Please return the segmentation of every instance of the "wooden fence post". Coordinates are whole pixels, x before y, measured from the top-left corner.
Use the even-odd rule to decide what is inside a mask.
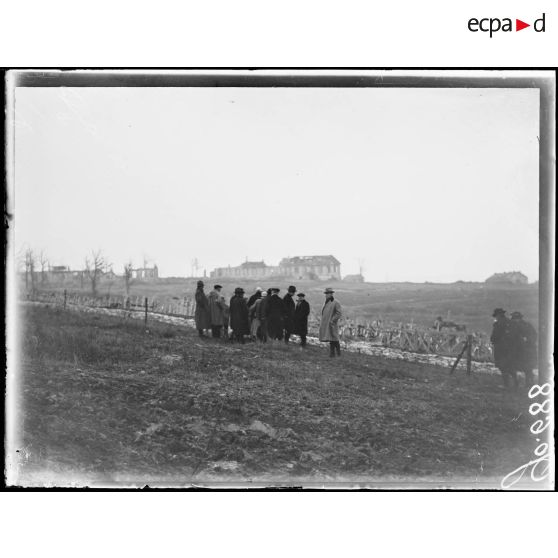
[[[66,308],[67,295],[67,291],[65,288],[64,290],[64,311]]]
[[[470,333],[467,336],[467,374],[469,375],[471,374],[472,362],[472,345],[473,337]]]
[[[147,328],[147,324],[148,306],[148,299],[149,298],[145,297],[145,325]]]

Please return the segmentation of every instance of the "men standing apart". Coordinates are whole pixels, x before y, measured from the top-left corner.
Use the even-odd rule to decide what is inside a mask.
[[[211,322],[212,337],[217,338],[221,338],[221,331],[224,324],[225,312],[226,304],[224,298],[221,294],[222,285],[216,284],[209,295],[209,303]]]
[[[294,327],[295,301],[294,303],[293,297],[296,292],[296,287],[292,285],[288,287],[288,293],[283,297],[284,311],[285,312],[284,317],[283,325],[284,331],[284,339],[286,344],[288,344],[291,334],[293,333]]]
[[[500,308],[496,308],[493,313],[494,322],[492,334],[490,339],[493,345],[494,351],[494,360],[496,367],[500,369],[505,387],[509,387],[509,378],[512,377],[515,385],[517,388],[517,376],[515,371],[513,371],[512,356],[512,346],[513,342],[510,333],[510,320],[505,316],[506,312]]]
[[[308,318],[310,311],[309,303],[305,299],[305,294],[300,292],[297,296],[297,301],[295,309],[293,334],[301,336],[301,347],[305,347],[308,328]]]
[[[246,299],[244,297],[244,291],[241,287],[236,287],[234,296],[230,299],[230,326],[233,331],[233,335],[236,340],[242,343],[245,343],[244,336],[250,334],[249,313]]]
[[[196,308],[195,309],[195,323],[200,337],[204,337],[204,330],[211,328],[211,322],[208,299],[204,292],[204,284],[201,280],[197,282],[197,287],[195,295]]]
[[[321,342],[329,342],[330,346],[330,357],[334,357],[335,355],[340,356],[340,346],[338,326],[338,322],[342,315],[340,303],[333,298],[334,291],[330,288],[326,288],[324,292],[326,298],[322,310],[319,334],[319,338]]]
[[[511,341],[515,358],[513,359],[514,371],[519,371],[524,373],[525,377],[525,384],[528,389],[534,384],[533,370],[537,367],[537,333],[532,324],[524,320],[522,314],[515,310],[511,315],[510,327]]]
[[[281,340],[283,337],[283,317],[285,313],[283,300],[279,296],[280,288],[271,288],[271,295],[265,307],[265,313],[267,328],[267,333],[270,339],[274,339]]]

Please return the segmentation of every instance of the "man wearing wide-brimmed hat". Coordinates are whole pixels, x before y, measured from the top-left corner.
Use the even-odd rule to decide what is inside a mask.
[[[510,321],[506,316],[506,311],[501,308],[496,308],[493,312],[492,317],[495,318],[492,334],[490,339],[493,345],[494,353],[494,361],[497,368],[501,371],[503,382],[505,387],[509,387],[509,379],[512,378],[516,387],[518,386],[516,373],[513,369],[513,343],[510,330]]]
[[[511,334],[513,356],[512,361],[514,367],[514,371],[522,372],[525,376],[525,386],[528,388],[532,386],[534,382],[534,376],[533,371],[537,366],[537,333],[532,324],[525,320],[520,311],[515,311],[511,313],[510,328],[510,336]]]
[[[324,292],[326,297],[324,305],[322,309],[319,333],[319,339],[323,342],[329,342],[330,346],[330,357],[340,356],[340,346],[338,326],[339,319],[341,318],[342,312],[340,303],[334,299],[334,290],[330,288],[326,288]]]
[[[234,296],[230,299],[230,326],[233,331],[234,340],[235,339],[243,344],[245,341],[244,336],[250,334],[249,311],[246,298],[244,296],[244,289],[237,287],[234,292]]]
[[[195,317],[195,323],[200,337],[204,337],[204,330],[211,328],[211,322],[209,306],[209,302],[207,297],[204,292],[204,284],[201,280],[197,282],[197,288],[195,294],[195,299],[196,305],[194,319]]]

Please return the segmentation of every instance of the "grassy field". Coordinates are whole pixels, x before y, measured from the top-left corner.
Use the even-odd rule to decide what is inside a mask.
[[[469,331],[490,333],[492,324],[492,310],[499,306],[509,311],[518,310],[538,328],[538,285],[517,286],[474,283],[435,284],[431,283],[366,283],[360,284],[343,282],[293,281],[299,291],[305,293],[313,311],[319,313],[324,297],[322,293],[326,285],[336,289],[336,296],[343,306],[345,316],[363,323],[367,321],[382,320],[388,323],[413,323],[429,327],[438,315],[466,325]],[[194,295],[196,280],[176,279],[153,283],[135,282],[131,288],[131,295],[161,299]],[[223,293],[229,298],[237,285],[245,289],[248,297],[259,286],[263,288],[279,286],[284,294],[290,282],[285,280],[274,283],[266,281],[237,281],[222,279]],[[111,287],[111,294],[123,294],[122,286],[118,284]],[[214,279],[205,279],[207,293],[212,289]],[[108,287],[103,285],[100,292],[107,293]]]
[[[152,323],[146,332],[139,321],[28,305],[22,307],[22,355],[19,372],[18,423],[20,464],[18,482],[25,485],[54,484],[166,483],[181,484],[213,482],[282,482],[298,484],[343,481],[396,483],[403,486],[424,482],[453,487],[461,482],[480,487],[496,486],[504,475],[530,460],[534,447],[529,430],[526,391],[505,392],[495,375],[448,375],[447,369],[344,352],[341,358],[330,359],[325,348],[250,344],[242,346],[208,338],[200,339],[192,328]]]

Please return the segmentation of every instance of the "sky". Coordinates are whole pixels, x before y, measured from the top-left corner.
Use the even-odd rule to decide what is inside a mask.
[[[538,280],[538,169],[539,93],[533,89],[288,88],[20,88],[16,88],[15,179],[15,252],[28,248],[46,253],[51,264],[80,269],[91,250],[101,250],[118,274],[130,259],[136,266],[157,263],[160,276],[191,276],[193,258],[199,260],[199,274],[250,259],[276,265],[283,256],[332,254],[340,260],[342,275],[357,273],[361,265],[366,281],[483,281],[495,272],[520,270],[532,281]]]

